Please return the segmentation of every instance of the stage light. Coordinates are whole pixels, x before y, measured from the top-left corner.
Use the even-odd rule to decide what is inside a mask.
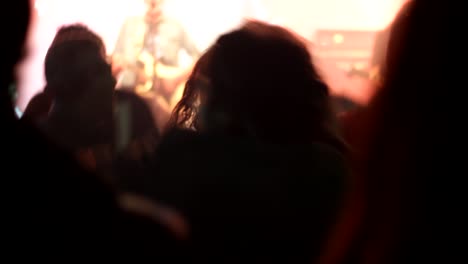
[[[338,34],[334,34],[333,39],[334,43],[336,44],[340,44],[344,43],[345,38],[342,34],[336,33]]]

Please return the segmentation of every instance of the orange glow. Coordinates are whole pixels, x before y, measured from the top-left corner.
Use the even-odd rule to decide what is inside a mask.
[[[181,22],[202,51],[206,48],[221,34],[233,28],[247,17],[260,18],[289,28],[308,39],[313,41],[315,31],[319,29],[344,29],[377,30],[386,26],[392,19],[404,0],[232,0],[165,0],[165,9],[168,14]],[[138,15],[144,13],[144,0],[35,0],[35,12],[37,17],[31,31],[29,47],[29,56],[20,69],[21,76],[19,105],[22,110],[31,97],[43,87],[43,59],[56,30],[60,25],[81,22],[86,24],[92,29],[103,37],[109,54],[113,50],[120,28],[126,17]],[[338,44],[344,41],[343,36],[336,36],[335,40]]]

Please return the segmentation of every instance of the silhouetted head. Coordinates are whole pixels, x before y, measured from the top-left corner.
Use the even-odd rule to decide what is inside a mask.
[[[5,37],[2,48],[2,58],[0,61],[0,102],[3,110],[3,104],[8,107],[11,107],[11,98],[9,92],[9,86],[15,82],[15,67],[25,54],[25,43],[30,21],[31,9],[29,0],[16,0],[3,6],[2,11],[3,13],[0,19],[0,23],[5,26],[2,33]]]
[[[116,112],[118,116],[117,120],[119,123],[119,134],[128,136],[129,138],[123,140],[134,141],[143,141],[147,139],[151,141],[159,141],[159,131],[155,122],[153,115],[149,106],[143,99],[133,92],[123,89],[115,91],[116,107],[117,111]],[[154,146],[150,146],[151,150],[154,150]]]
[[[80,25],[72,25],[60,29],[47,53],[45,60],[45,74],[47,85],[45,90],[55,101],[70,104],[74,102],[87,102],[94,106],[111,104],[112,96],[115,85],[115,80],[112,75],[110,67],[107,62],[105,56],[105,49],[101,38],[85,27]]]
[[[241,28],[220,37],[217,41],[199,60],[192,75],[187,84],[182,100],[176,108],[171,123],[197,130],[201,132],[219,133],[239,137],[250,137],[269,142],[280,143],[300,143],[320,140],[331,137],[331,114],[328,90],[312,63],[312,59],[305,45],[295,35],[283,28],[251,21]]]
[[[441,240],[429,235],[439,232],[437,225],[432,225],[433,215],[446,214],[432,201],[442,199],[438,191],[440,183],[439,175],[448,176],[443,180],[453,185],[458,163],[447,157],[447,153],[453,153],[453,146],[458,146],[462,137],[455,136],[462,126],[463,114],[454,102],[456,95],[448,91],[452,87],[462,87],[466,77],[453,73],[459,51],[454,45],[458,41],[453,37],[452,30],[458,25],[452,22],[454,8],[453,1],[425,1],[414,0],[408,2],[401,10],[393,24],[391,30],[381,88],[371,102],[362,117],[363,125],[361,139],[364,156],[359,168],[360,193],[364,195],[364,205],[359,205],[360,208],[366,208],[357,237],[366,237],[358,251],[351,254],[363,258],[357,262],[375,263],[428,262],[434,257],[426,248],[444,248]],[[359,219],[354,211],[349,213],[350,220]],[[449,232],[447,226],[441,225],[440,232]],[[347,245],[352,249],[356,245]],[[445,206],[445,200],[440,206]],[[351,239],[344,241],[356,241]]]
[[[101,37],[92,31],[85,25],[77,23],[78,24],[73,24],[61,27],[57,32],[55,36],[49,49],[51,49],[56,46],[66,42],[75,41],[87,41],[94,44],[100,50],[101,54],[105,59],[106,55],[106,50],[105,45]]]
[[[440,108],[442,103],[451,102],[452,94],[443,91],[451,81],[461,81],[460,76],[453,74],[453,68],[448,66],[453,64],[458,52],[454,45],[457,41],[450,41],[453,37],[448,29],[455,25],[450,25],[450,4],[433,3],[435,1],[409,1],[402,8],[392,26],[385,63],[385,71],[383,75],[383,85],[372,104],[375,111],[386,115],[385,121],[375,118],[379,125],[387,126],[388,118],[394,118],[395,122],[406,123],[400,127],[408,131],[413,129],[417,130],[422,123],[418,122],[429,116],[433,119],[442,110],[447,110],[447,108]]]
[[[464,86],[466,76],[454,74],[460,50],[454,47],[457,41],[452,32],[458,24],[450,20],[455,17],[453,1],[412,0],[405,4],[392,24],[385,63],[382,86],[361,116],[359,121],[361,134],[354,134],[359,143],[357,147],[363,152],[363,157],[357,157],[356,194],[349,211],[339,221],[344,221],[339,233],[329,253],[336,261],[325,260],[321,263],[347,263],[349,259],[342,260],[340,254],[345,248],[355,263],[413,263],[430,262],[434,257],[433,252],[428,252],[428,248],[439,250],[445,247],[446,240],[433,235],[437,233],[453,233],[450,226],[433,223],[434,215],[448,215],[446,209],[447,201],[440,194],[440,183],[445,182],[452,186],[458,183],[458,168],[464,164],[447,157],[448,153],[454,153],[453,148],[459,146],[465,135],[460,137],[455,134],[463,128],[464,112],[457,109],[460,105],[455,103],[456,94],[451,88]],[[356,239],[360,241],[361,247],[356,247]],[[445,175],[444,180],[440,181],[440,175]],[[354,226],[358,218],[360,222]]]
[[[42,92],[35,95],[29,102],[21,118],[23,119],[25,118],[32,121],[39,122],[47,118],[47,116],[52,106],[52,98],[47,94]]]

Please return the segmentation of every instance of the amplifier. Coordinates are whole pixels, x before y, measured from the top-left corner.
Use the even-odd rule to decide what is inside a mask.
[[[334,65],[341,70],[349,73],[352,72],[368,72],[370,69],[370,64],[373,53],[377,32],[373,31],[362,31],[340,30],[318,30],[315,37],[314,56],[329,65]]]

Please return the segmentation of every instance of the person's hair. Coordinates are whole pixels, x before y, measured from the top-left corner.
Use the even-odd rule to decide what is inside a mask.
[[[386,259],[393,263],[397,263],[395,252],[403,256],[409,253],[421,256],[428,252],[418,252],[414,246],[422,246],[421,234],[431,231],[425,230],[429,216],[425,211],[429,197],[425,189],[427,182],[426,177],[439,170],[444,153],[437,149],[437,140],[448,140],[442,131],[449,131],[453,125],[448,123],[445,118],[455,113],[449,114],[444,104],[450,101],[441,91],[453,77],[446,68],[456,55],[453,48],[447,46],[447,40],[451,38],[448,22],[448,5],[439,1],[410,1],[402,10],[395,21],[389,41],[382,87],[371,104],[368,124],[369,146],[366,151],[364,175],[368,185],[367,196],[369,207],[369,216],[376,223],[372,226],[367,250],[373,254],[365,256],[376,263]],[[420,241],[412,245],[405,244],[415,242]],[[372,243],[378,240],[382,243]]]
[[[250,21],[241,28],[220,37],[217,41],[200,59],[187,83],[182,99],[176,107],[169,125],[203,131],[218,132],[235,136],[246,136],[273,143],[299,143],[335,139],[335,135],[332,131],[332,116],[328,90],[312,63],[312,59],[305,45],[289,31],[280,27],[265,24],[260,22]]]
[[[453,166],[444,162],[447,151],[442,150],[441,146],[457,139],[452,134],[458,124],[451,119],[458,113],[445,104],[452,103],[451,94],[443,90],[449,82],[460,78],[451,74],[451,66],[458,51],[452,47],[449,21],[451,4],[443,1],[420,1],[414,0],[407,3],[401,10],[392,26],[383,75],[383,83],[375,97],[361,117],[363,121],[361,138],[363,156],[356,175],[363,198],[358,208],[364,208],[361,217],[356,217],[357,212],[349,211],[342,219],[344,223],[360,219],[358,225],[354,227],[354,239],[347,240],[348,245],[343,246],[343,236],[338,235],[334,242],[340,244],[339,248],[355,249],[351,254],[357,256],[366,263],[400,263],[403,257],[405,262],[428,262],[422,257],[432,257],[432,253],[425,250],[428,243],[434,243],[426,235],[432,235],[432,231],[428,224],[432,215],[427,209],[436,210],[430,199],[439,199],[439,195],[433,193],[427,189],[433,175],[449,175],[445,170]],[[360,247],[351,244],[357,240],[361,242]],[[341,261],[323,261],[323,263],[341,263]],[[409,256],[418,257],[410,260]],[[340,256],[332,257],[337,260]]]
[[[45,92],[52,96],[54,99],[75,100],[86,91],[97,78],[104,77],[110,74],[110,67],[107,63],[105,56],[105,48],[101,38],[85,26],[78,24],[62,27],[57,33],[46,55],[45,62],[45,75],[47,83],[45,88]]]
[[[106,56],[106,50],[105,45],[101,37],[91,30],[85,25],[79,23],[63,26],[58,30],[51,44],[49,50],[61,44],[70,42],[75,41],[86,41],[94,44],[101,52],[104,57]]]

